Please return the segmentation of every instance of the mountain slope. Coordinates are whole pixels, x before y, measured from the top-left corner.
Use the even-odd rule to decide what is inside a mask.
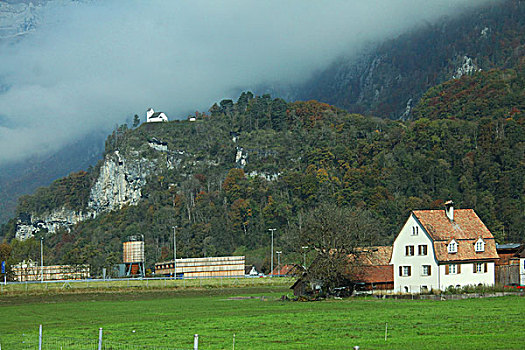
[[[338,106],[352,112],[363,113],[396,119],[409,117],[411,109],[426,90],[444,81],[480,70],[488,70],[494,68],[506,68],[514,66],[525,52],[525,2],[517,0],[507,0],[464,14],[453,20],[446,19],[435,25],[426,26],[370,49],[364,54],[355,59],[343,58],[318,74],[301,86],[281,92],[291,98],[303,100],[314,99]]]
[[[390,243],[411,209],[439,208],[445,199],[453,199],[460,208],[474,208],[499,241],[520,241],[524,239],[525,130],[523,114],[515,113],[512,117],[474,118],[420,118],[416,121],[400,122],[369,118],[349,113],[316,101],[288,103],[268,96],[255,97],[247,92],[236,102],[225,100],[211,108],[211,115],[199,114],[196,122],[184,121],[144,124],[134,131],[122,127],[107,139],[104,163],[87,174],[72,176],[50,189],[24,199],[18,210],[19,216],[3,227],[3,234],[12,238],[20,227],[30,228],[35,235],[46,235],[50,261],[66,263],[90,262],[95,273],[120,259],[121,242],[129,235],[144,234],[146,241],[146,261],[151,262],[170,258],[173,226],[177,225],[177,244],[180,256],[206,256],[253,251],[268,245],[267,228],[276,228],[276,245],[299,258],[300,248],[284,238],[288,225],[301,220],[301,211],[324,202],[365,209],[382,222],[384,243]],[[481,84],[492,74],[479,74],[471,78]],[[78,199],[63,195],[77,185]],[[59,215],[70,215],[69,221],[59,221]],[[443,91],[450,87],[444,83]]]

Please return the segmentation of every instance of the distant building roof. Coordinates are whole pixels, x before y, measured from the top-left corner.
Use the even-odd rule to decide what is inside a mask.
[[[273,275],[275,276],[279,275],[284,276],[292,276],[299,275],[303,273],[303,267],[297,264],[287,264],[285,265],[276,267],[269,275]]]
[[[496,243],[496,249],[498,250],[502,249],[503,250],[512,249],[516,249],[520,247],[522,245],[517,243],[504,244],[500,244]]]
[[[472,209],[454,209],[454,221],[448,218],[444,210],[414,210],[413,214],[433,240],[436,257],[438,261],[485,260],[498,259],[494,237],[482,221]],[[447,245],[453,238],[458,244],[457,253],[448,253]],[[475,243],[481,237],[485,243],[485,250],[481,252],[475,252]]]

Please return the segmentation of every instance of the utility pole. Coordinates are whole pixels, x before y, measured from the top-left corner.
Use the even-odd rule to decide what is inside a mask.
[[[177,226],[173,226],[173,232],[174,250],[174,279],[176,279],[176,230]]]
[[[44,238],[42,235],[41,240],[41,282],[43,282],[43,242]]]
[[[278,274],[280,277],[281,273],[281,267],[280,258],[280,254],[282,254],[282,251],[276,251],[276,252],[278,259]]]
[[[273,255],[274,237],[274,231],[277,229],[273,228],[268,230],[271,231],[271,276],[269,277],[273,277]]]
[[[303,266],[306,270],[306,249],[310,248],[307,246],[303,246],[301,247],[303,250],[303,257],[304,261],[303,259],[304,263],[303,261]]]

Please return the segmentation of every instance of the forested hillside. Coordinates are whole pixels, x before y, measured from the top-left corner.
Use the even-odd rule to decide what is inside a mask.
[[[523,62],[514,70],[496,70],[478,73],[445,83],[429,90],[417,107],[414,121],[401,122],[361,116],[315,101],[288,103],[280,99],[243,93],[237,101],[225,100],[211,107],[209,113],[196,113],[196,122],[184,121],[144,124],[133,130],[123,125],[106,140],[106,162],[117,153],[119,161],[150,168],[137,205],[125,205],[119,210],[100,211],[95,217],[51,234],[42,230],[35,235],[46,235],[46,261],[60,263],[91,263],[95,274],[121,259],[121,242],[131,235],[144,234],[146,242],[146,260],[148,264],[171,257],[173,226],[177,226],[178,256],[191,257],[246,253],[249,262],[265,264],[261,250],[269,245],[269,228],[276,228],[276,247],[284,250],[283,261],[301,260],[301,247],[286,238],[288,227],[301,222],[304,211],[325,202],[365,210],[381,224],[381,242],[389,245],[412,209],[441,208],[444,200],[453,199],[459,208],[474,208],[500,242],[519,242],[525,239],[524,155],[525,149]],[[3,227],[3,235],[12,238],[20,221],[25,217],[63,207],[75,210],[87,210],[102,163],[86,172],[74,174],[21,200],[17,217]],[[38,248],[34,238],[23,242],[13,242],[15,256],[38,256]]]

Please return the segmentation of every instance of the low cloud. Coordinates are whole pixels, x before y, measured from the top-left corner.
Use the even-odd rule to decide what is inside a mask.
[[[363,45],[393,37],[422,23],[435,21],[445,15],[451,16],[484,2],[479,0],[448,0],[420,1],[411,0],[321,1],[287,0],[245,1],[126,1],[97,0],[84,2],[54,1],[46,3],[38,13],[40,20],[36,30],[13,42],[4,42],[0,47],[0,164],[54,151],[94,130],[111,127],[138,113],[141,117],[149,106],[166,112],[171,119],[181,119],[187,111],[208,109],[211,104],[224,98],[234,98],[239,89],[252,89],[263,84],[289,84],[304,81],[312,72],[329,64],[338,56],[356,54]]]

